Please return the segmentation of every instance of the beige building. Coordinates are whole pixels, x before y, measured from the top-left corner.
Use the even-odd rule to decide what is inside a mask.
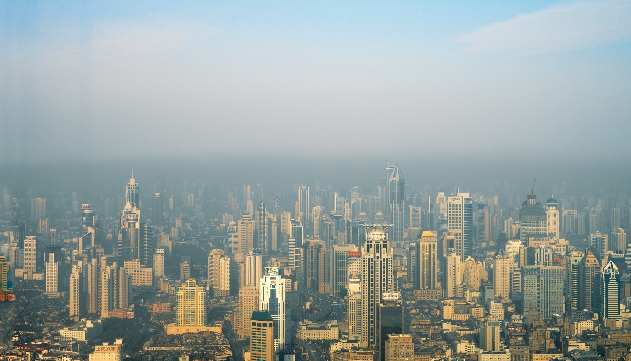
[[[414,361],[414,344],[411,335],[407,334],[390,334],[388,338],[385,343],[385,361]]]
[[[301,323],[298,332],[297,338],[305,340],[338,340],[340,335],[339,325],[336,320],[326,325],[314,324],[308,321],[305,323]]]
[[[250,337],[250,319],[253,312],[258,311],[259,294],[258,287],[251,285],[240,289],[239,292],[239,296],[238,305],[235,322],[235,332],[240,340]]]
[[[493,261],[493,281],[495,293],[495,298],[500,298],[502,303],[510,302],[510,294],[511,284],[510,280],[511,258],[503,253],[496,256]]]
[[[255,312],[251,314],[250,333],[250,360],[255,361],[261,361],[274,360],[275,351],[274,340],[274,322],[271,315],[266,312]]]
[[[122,339],[117,339],[113,345],[111,345],[108,343],[103,343],[103,345],[99,345],[95,346],[94,351],[89,356],[89,361],[120,361],[123,359],[122,354]]]
[[[478,361],[510,361],[511,359],[510,353],[506,352],[482,352],[478,357]]]
[[[146,267],[141,267],[140,260],[135,258],[134,260],[124,261],[124,267],[127,273],[132,279],[132,286],[153,286],[153,269]]]

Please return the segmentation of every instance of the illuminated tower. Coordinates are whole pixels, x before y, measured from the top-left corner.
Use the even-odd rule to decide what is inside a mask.
[[[272,317],[274,324],[274,346],[276,351],[283,350],[285,347],[286,332],[285,323],[286,319],[285,308],[285,280],[279,275],[278,268],[270,267],[266,267],[264,271],[264,275],[260,283],[259,300],[259,310],[268,312]]]
[[[373,225],[365,225],[366,235],[366,241],[362,249],[362,264],[361,287],[362,296],[361,303],[362,311],[361,334],[360,343],[362,347],[371,348],[378,346],[378,333],[380,329],[379,320],[379,306],[381,303],[383,294],[395,291],[393,272],[393,250],[388,241],[388,229],[392,226],[375,224]]]

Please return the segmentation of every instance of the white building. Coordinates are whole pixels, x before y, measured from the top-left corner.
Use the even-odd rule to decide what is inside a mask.
[[[269,312],[274,322],[274,343],[276,351],[284,349],[285,347],[286,328],[285,323],[285,281],[279,274],[278,268],[274,267],[266,267],[264,270],[264,275],[260,282],[259,303],[259,310]]]
[[[122,354],[122,339],[116,339],[115,343],[112,346],[107,343],[103,343],[103,345],[95,346],[94,352],[89,355],[89,361],[120,361],[123,359]]]
[[[59,331],[61,336],[67,340],[84,341],[89,341],[99,336],[103,333],[103,326],[101,320],[91,321],[93,320],[83,320],[78,324],[71,327],[66,327]]]
[[[45,274],[45,291],[47,295],[58,295],[58,278],[59,262],[55,261],[54,253],[49,253],[48,263],[46,261]]]

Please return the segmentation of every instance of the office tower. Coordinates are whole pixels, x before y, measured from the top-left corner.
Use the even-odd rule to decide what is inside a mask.
[[[286,331],[285,320],[286,315],[285,311],[285,280],[279,275],[278,268],[272,267],[266,267],[264,270],[264,275],[260,283],[259,296],[259,310],[268,312],[272,317],[274,324],[274,345],[276,352],[285,348]]]
[[[191,277],[191,267],[190,262],[186,261],[180,263],[180,281],[184,282],[187,280]]]
[[[493,281],[495,296],[496,298],[500,298],[502,303],[510,302],[510,291],[511,285],[510,280],[511,258],[505,254],[504,251],[500,251],[500,253],[494,258],[493,265]]]
[[[48,253],[48,260],[45,264],[45,293],[49,295],[57,295],[59,291],[58,286],[59,262],[55,261],[55,253]]]
[[[31,201],[31,221],[36,224],[38,223],[40,219],[42,219],[46,218],[46,199],[44,198],[33,198]]]
[[[263,253],[267,254],[269,252],[268,221],[267,212],[265,204],[262,200],[259,204],[258,209],[256,213],[256,225],[255,223],[256,231],[256,245],[254,248],[260,249]]]
[[[120,267],[117,262],[113,262],[112,264],[101,267],[101,305],[100,310],[101,318],[106,318],[112,310],[128,308],[132,301],[132,293],[133,291],[132,278],[123,267]]]
[[[547,220],[547,233],[550,240],[558,240],[560,237],[560,225],[561,221],[559,213],[559,205],[558,201],[554,198],[550,198],[547,202],[546,216]]]
[[[304,285],[304,255],[303,251],[304,241],[304,232],[302,224],[298,221],[292,218],[290,231],[291,229],[290,237],[288,241],[289,261],[288,267],[295,273],[296,279],[300,285]]]
[[[208,285],[213,289],[218,288],[220,280],[220,261],[223,256],[224,258],[224,251],[220,249],[214,249],[210,251],[208,256],[207,271],[207,275]]]
[[[385,361],[411,361],[415,360],[414,351],[414,345],[411,334],[389,334],[387,339],[385,343]]]
[[[609,249],[608,238],[608,234],[603,234],[598,231],[589,235],[589,244],[590,248],[594,251],[594,255],[600,260],[603,260],[606,253]]]
[[[84,234],[90,232],[89,228],[95,228],[96,224],[96,219],[91,204],[81,204],[81,219],[82,233]]]
[[[236,251],[232,253],[242,253],[246,254],[252,251],[254,247],[254,223],[251,218],[251,216],[247,214],[243,214],[237,225],[237,244]]]
[[[320,240],[309,240],[305,246],[305,265],[306,287],[322,293],[327,293],[325,289],[327,288],[328,282],[327,276],[328,272],[328,257],[326,247],[324,242]],[[323,289],[319,289],[321,285]]]
[[[527,195],[527,200],[523,202],[522,206],[519,212],[520,228],[519,226],[520,238],[527,246],[529,240],[543,240],[548,238],[547,215],[540,202],[537,201],[532,188],[531,190],[531,194]]]
[[[206,293],[202,286],[197,285],[196,279],[188,278],[179,288],[177,294],[176,321],[176,326],[206,326]]]
[[[333,245],[331,250],[330,261],[329,260],[330,268],[329,275],[330,279],[329,283],[331,288],[330,294],[336,297],[341,297],[348,284],[348,264],[349,258],[356,258],[362,256],[356,245]]]
[[[214,296],[230,296],[230,268],[231,260],[229,256],[224,256],[220,258],[219,265],[219,272],[215,272],[215,282],[216,287],[213,288]]]
[[[10,262],[7,261],[6,255],[0,254],[0,291],[6,291],[13,287],[10,278]]]
[[[299,185],[298,188],[298,199],[296,203],[295,215],[295,219],[307,228],[307,232],[311,231],[310,224],[310,220],[311,216],[310,211],[311,211],[310,202],[310,187],[305,185]]]
[[[253,312],[258,311],[259,301],[259,290],[257,286],[252,285],[248,285],[241,288],[239,291],[237,311],[235,323],[236,323],[235,332],[240,340],[250,337],[251,328],[250,327],[250,319]]]
[[[165,250],[162,248],[158,248],[160,249],[156,249],[156,252],[153,257],[153,266],[154,276],[158,278],[164,277],[164,269],[165,253],[164,255]]]
[[[132,207],[140,208],[139,193],[139,188],[137,183],[134,177],[133,170],[132,171],[132,175],[128,184],[126,187],[125,198],[126,203],[130,203]]]
[[[575,251],[570,254],[567,264],[567,293],[568,312],[576,312],[579,308],[579,300],[583,297],[582,292],[582,287],[581,282],[582,278],[581,271],[581,265],[584,256],[582,252]]]
[[[144,267],[151,268],[153,265],[153,255],[155,254],[156,246],[156,238],[154,234],[154,228],[145,223],[146,224],[141,224],[141,233],[140,238],[139,257],[141,266]]]
[[[449,196],[447,199],[447,232],[454,237],[455,247],[455,251],[462,262],[469,256],[473,256],[473,202],[468,193],[464,193],[458,192],[456,196]]]
[[[419,274],[420,278],[419,287],[421,289],[437,289],[438,287],[437,238],[432,231],[423,231],[421,235],[419,246],[420,250],[419,254],[420,262],[420,270]]]
[[[362,326],[360,343],[361,347],[370,348],[377,347],[380,327],[379,322],[379,306],[382,301],[382,294],[392,292],[395,290],[393,274],[393,250],[390,245],[388,239],[388,231],[389,225],[365,225],[366,235],[366,241],[362,249],[362,273],[361,277],[362,307]]]
[[[525,314],[534,308],[538,313],[539,317],[543,319],[549,319],[556,315],[563,315],[563,297],[565,272],[563,268],[559,266],[528,266],[522,269],[523,310]]]
[[[434,227],[432,228],[437,230],[437,239],[442,241],[444,233],[448,232],[448,202],[447,198],[443,192],[438,192],[436,197],[434,203],[431,208],[432,217],[434,222]]]
[[[141,231],[140,216],[140,211],[134,204],[127,202],[121,213],[121,217],[120,221],[121,227],[118,234],[118,252],[119,261],[122,262],[139,258],[140,254],[140,235]]]
[[[414,289],[420,289],[421,278],[420,251],[420,241],[413,241],[408,244],[407,261],[408,281]]]
[[[320,239],[320,227],[322,218],[324,214],[325,208],[322,206],[316,206],[312,208],[312,217],[311,219],[313,227],[313,237],[316,239]]]
[[[24,272],[28,274],[28,278],[32,280],[32,274],[37,272],[37,241],[35,236],[27,236],[24,240],[23,266]]]
[[[358,274],[350,274],[348,281],[347,320],[348,318],[348,339],[350,340],[359,341],[361,337],[362,327],[362,307],[361,300],[362,302],[361,281]]]
[[[388,162],[386,169],[386,185],[387,209],[392,227],[390,231],[392,237],[391,241],[398,244],[404,240],[405,218],[405,184],[404,179],[398,165]]]
[[[620,310],[620,297],[619,293],[620,287],[620,275],[617,266],[610,260],[605,266],[602,271],[601,288],[602,286],[602,304],[601,315],[604,320],[616,320],[621,319]]]
[[[445,258],[445,266],[443,269],[443,274],[444,282],[443,280],[444,297],[449,298],[458,297],[462,297],[462,289],[460,286],[462,283],[461,262],[461,258],[456,252],[452,250]]]
[[[619,254],[626,254],[626,253],[627,249],[626,234],[623,228],[617,228],[612,231],[611,235],[611,239],[609,241],[609,245],[611,250],[615,253]],[[625,260],[627,256],[625,255]]]
[[[600,309],[600,284],[601,276],[600,272],[601,270],[599,261],[591,249],[588,249],[584,258],[580,266],[582,292],[581,293],[582,297],[579,298],[579,309],[581,310],[585,309],[589,311],[598,312]]]
[[[501,327],[502,320],[498,319],[490,318],[485,322],[483,323],[479,331],[479,338],[480,348],[488,352],[497,352],[502,351],[501,346],[501,341],[500,337]]]
[[[274,327],[274,321],[268,312],[253,312],[251,315],[251,322],[250,331],[251,335],[250,340],[250,361],[263,361],[274,360],[275,350],[274,336],[275,332]]]
[[[599,231],[605,232],[606,228],[604,218],[604,213],[600,206],[590,208],[588,216],[588,224],[589,230],[588,228],[589,233],[595,233]]]
[[[401,294],[397,292],[387,292],[382,295],[382,300],[379,306],[379,329],[377,345],[379,346],[378,352],[382,361],[385,360],[385,344],[387,339],[387,335],[394,334],[402,334],[404,326],[404,311],[401,299]]]
[[[251,286],[255,286],[258,291],[260,281],[263,276],[263,259],[261,253],[256,250],[246,255],[245,256],[245,266],[244,271],[243,280],[240,284],[241,287]]]

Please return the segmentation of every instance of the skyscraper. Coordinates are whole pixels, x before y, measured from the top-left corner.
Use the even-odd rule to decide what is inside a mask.
[[[140,254],[140,211],[134,204],[127,202],[121,214],[121,221],[120,219],[121,228],[118,235],[118,255],[121,262],[127,261],[139,258]]]
[[[388,334],[387,337],[388,337],[385,343],[385,361],[411,361],[415,360],[414,351],[414,345],[411,334]]]
[[[493,264],[494,267],[493,272],[494,293],[496,298],[500,298],[503,303],[510,302],[510,290],[511,286],[510,279],[510,272],[512,260],[502,250],[501,253],[495,256]]]
[[[285,280],[279,275],[278,268],[272,267],[266,267],[264,270],[264,275],[260,283],[259,300],[259,310],[268,312],[272,317],[274,324],[274,342],[275,350],[278,351],[285,348],[286,331],[285,320],[286,315],[285,310]]]
[[[164,252],[164,248],[158,248],[160,249],[156,249],[156,252],[153,257],[153,267],[154,275],[157,279],[164,276],[164,261],[165,257]]]
[[[311,220],[310,193],[310,187],[305,185],[300,185],[298,188],[298,199],[296,203],[295,217],[297,221],[301,223],[305,227],[307,232],[310,233],[311,228],[310,224]]]
[[[421,278],[420,251],[420,241],[413,241],[408,244],[407,264],[408,270],[408,282],[411,283],[414,289],[420,289]]]
[[[591,249],[588,249],[585,256],[582,261],[579,270],[581,274],[581,297],[579,299],[579,309],[583,311],[583,309],[594,312],[598,312],[600,309],[600,290],[601,272],[600,263]]]
[[[563,301],[564,281],[565,277],[563,268],[559,266],[542,266],[528,266],[522,269],[523,310],[526,313],[534,308],[542,319],[549,319],[556,315],[563,315]]]
[[[388,241],[388,233],[389,225],[372,224],[374,225],[364,225],[366,232],[366,241],[362,249],[362,265],[361,286],[362,298],[361,302],[362,310],[362,325],[360,343],[362,347],[378,347],[378,333],[380,329],[379,320],[379,306],[382,301],[382,294],[392,292],[396,289],[395,288],[393,274],[393,250]]]
[[[388,162],[386,169],[386,186],[387,208],[392,227],[390,232],[393,238],[390,240],[396,244],[404,240],[404,233],[406,217],[405,216],[405,184],[404,179],[398,165]]]
[[[342,292],[347,288],[349,274],[348,273],[348,266],[349,258],[356,258],[362,256],[356,245],[333,245],[331,252],[329,264],[330,264],[330,270],[329,274],[330,280],[331,294],[336,297],[340,297]]]
[[[602,271],[601,288],[602,286],[602,308],[601,312],[603,320],[617,320],[621,318],[620,311],[620,297],[619,293],[620,285],[620,275],[617,266],[610,260],[605,266]]]
[[[468,193],[464,193],[458,192],[456,196],[449,196],[447,199],[447,231],[454,236],[455,247],[455,251],[462,262],[469,256],[473,256],[473,202]]]
[[[251,327],[250,319],[253,312],[258,311],[259,301],[259,288],[253,285],[248,285],[239,289],[239,295],[235,325],[235,332],[240,340],[250,337]],[[272,345],[273,343],[273,335],[272,337]]]
[[[568,312],[577,312],[579,305],[579,300],[583,297],[581,281],[582,280],[581,269],[581,264],[584,256],[582,252],[575,251],[570,254],[567,264],[567,293]]]
[[[490,317],[486,322],[483,323],[479,331],[480,348],[484,350],[484,351],[497,352],[501,351],[501,341],[500,337],[501,327],[502,320],[495,319]]]
[[[51,295],[57,295],[59,291],[58,286],[59,262],[55,261],[55,253],[48,253],[48,260],[45,264],[45,280],[46,278],[45,290],[46,294]]]
[[[531,194],[527,195],[527,200],[523,202],[522,207],[519,213],[520,226],[519,230],[520,234],[520,238],[527,246],[529,240],[535,240],[548,239],[547,215],[540,202],[536,201],[536,194],[535,196],[532,189]]]
[[[128,203],[137,208],[140,208],[139,193],[139,189],[138,184],[135,179],[134,176],[133,169],[132,171],[132,175],[128,184],[126,187],[125,197],[126,199],[126,203]]]
[[[560,237],[560,228],[561,220],[559,214],[559,204],[557,200],[553,198],[549,198],[547,202],[546,216],[547,220],[547,230],[548,236],[550,240],[558,240]]]
[[[451,250],[445,258],[445,265],[443,269],[443,280],[444,298],[462,297],[462,290],[461,286],[462,282],[461,261],[460,257],[455,251]]]
[[[5,291],[9,290],[12,286],[10,276],[10,262],[8,262],[6,256],[0,254],[0,291]]]
[[[269,231],[268,226],[268,218],[265,204],[262,200],[259,204],[258,209],[256,213],[256,247],[254,248],[260,249],[263,253],[267,254],[270,250],[269,239],[268,235]]]
[[[419,246],[420,250],[419,254],[420,260],[419,259],[420,268],[419,277],[420,275],[419,289],[434,289],[438,288],[437,240],[433,232],[429,231],[423,231],[421,237]]]
[[[154,228],[145,223],[144,222],[141,226],[140,247],[139,252],[139,257],[141,266],[149,268],[153,267],[153,257],[155,253],[156,247],[156,238],[154,234]]]
[[[261,254],[257,251],[253,251],[245,256],[245,263],[242,287],[250,286],[254,286],[258,290],[261,280],[263,276],[263,259]]]
[[[47,218],[46,217],[46,199],[44,198],[35,198],[31,200],[31,221],[32,221],[36,224],[41,219]]]
[[[206,293],[202,286],[197,285],[196,279],[189,278],[180,286],[177,295],[176,322],[176,326],[180,327],[187,326],[206,326]]]
[[[243,214],[241,219],[238,221],[237,228],[238,235],[237,241],[238,245],[237,245],[236,249],[233,249],[233,253],[241,253],[246,254],[252,251],[254,247],[254,223],[251,218],[250,214]]]
[[[271,315],[267,312],[254,312],[251,314],[250,333],[250,360],[255,361],[263,361],[274,360],[275,349],[274,342],[274,321]]]
[[[24,240],[23,267],[25,273],[27,278],[32,279],[32,274],[37,272],[37,240],[35,236],[27,236]]]

